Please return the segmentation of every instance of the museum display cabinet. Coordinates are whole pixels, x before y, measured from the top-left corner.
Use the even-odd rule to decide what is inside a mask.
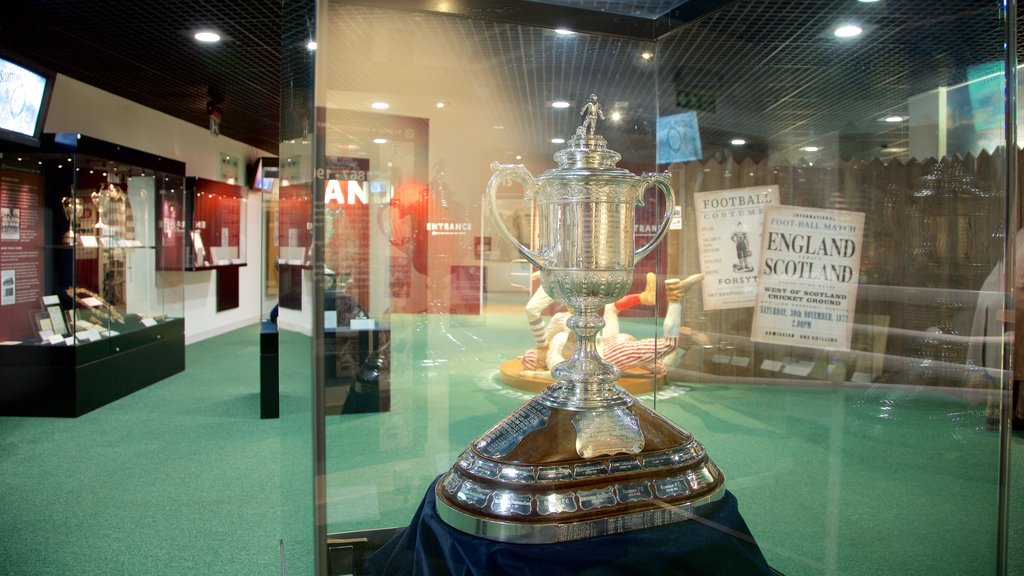
[[[0,266],[4,278],[3,319],[0,352],[0,413],[7,415],[78,416],[184,369],[183,271],[185,181],[183,163],[77,134],[45,134],[38,148],[4,144],[0,158],[0,204],[5,215]]]
[[[218,312],[239,307],[239,267],[246,266],[245,248],[246,222],[246,189],[242,186],[195,177],[187,177],[184,207],[185,237],[185,272],[214,271],[216,288],[216,308]]]
[[[276,204],[274,228],[267,235],[273,238],[275,256],[274,267],[276,271],[279,305],[283,308],[302,311],[304,275],[309,276],[310,262],[312,255],[312,212],[309,186],[302,183],[299,173],[300,167],[295,158],[288,157],[281,162],[280,179],[275,197]]]
[[[558,571],[664,572],[672,561],[709,573],[862,574],[1005,574],[1019,539],[1008,520],[1021,489],[1008,475],[1016,401],[1011,366],[1013,232],[1019,228],[1017,128],[1017,94],[1016,3],[812,1],[634,2],[424,2],[286,1],[282,93],[282,176],[278,262],[304,268],[290,308],[304,319],[313,357],[316,560],[319,567],[364,553],[370,566],[530,571],[539,560]],[[388,407],[356,413],[339,408],[368,362]],[[339,363],[335,332],[350,309],[370,320],[345,364]],[[616,366],[606,373],[590,355],[593,349]],[[738,553],[752,564],[725,566]]]

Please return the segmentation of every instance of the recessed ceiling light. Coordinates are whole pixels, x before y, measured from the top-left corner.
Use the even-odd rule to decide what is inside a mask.
[[[565,140],[562,138],[552,138],[550,143],[557,144],[564,144]]]
[[[834,30],[834,35],[839,38],[848,38],[855,37],[861,34],[863,31],[860,27],[852,24],[845,24],[838,27]]]
[[[371,104],[371,108],[379,110],[383,110],[391,108],[389,103],[378,101],[378,102],[374,102]]]
[[[550,104],[553,108],[562,109],[567,108],[571,105],[568,101],[560,100],[558,101],[554,101]]]
[[[741,138],[735,138],[730,141],[730,144],[736,146],[742,146],[746,144],[746,140]]]
[[[316,50],[318,46],[318,43],[314,40],[309,40],[306,45],[307,50],[312,52]]]
[[[575,32],[569,29],[565,28],[557,28],[559,29],[555,29],[555,32],[560,35],[571,35],[575,34]]]
[[[388,140],[384,138],[375,138],[374,140],[373,138],[373,143],[378,144],[384,144],[388,142]]]
[[[883,121],[890,123],[896,123],[904,121],[906,119],[902,116],[898,115],[892,115],[884,118]]]
[[[858,0],[859,2],[864,3],[874,3],[880,1],[878,0]]]
[[[815,146],[806,146],[801,148],[802,151],[809,152],[816,152],[821,150],[821,147]]]
[[[445,107],[446,105],[446,103],[442,101],[438,101],[437,103],[436,101],[436,108],[441,109]]]
[[[649,60],[649,59],[653,58],[654,54],[649,51],[645,51],[641,53],[641,57],[645,60]]]
[[[620,112],[616,111],[615,111],[611,113],[610,117],[612,121],[617,122],[621,120],[622,116]]]
[[[204,30],[195,33],[194,38],[198,41],[206,43],[212,43],[217,42],[221,40],[221,36],[217,33],[212,31]]]

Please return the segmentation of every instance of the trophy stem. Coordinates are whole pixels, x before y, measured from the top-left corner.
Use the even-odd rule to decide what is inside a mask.
[[[566,323],[576,337],[577,346],[571,357],[553,368],[551,372],[557,382],[542,393],[540,401],[550,407],[571,410],[609,410],[630,405],[634,400],[624,389],[616,385],[621,373],[617,367],[603,360],[597,351],[596,337],[605,324],[604,320],[597,312],[597,307],[586,305],[581,307]]]

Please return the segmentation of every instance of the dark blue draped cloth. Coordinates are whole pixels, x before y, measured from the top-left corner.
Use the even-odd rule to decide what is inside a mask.
[[[367,558],[364,565],[366,573],[378,576],[391,575],[524,575],[539,574],[606,575],[637,574],[751,576],[779,574],[770,568],[739,513],[736,498],[727,491],[716,509],[702,518],[618,534],[554,544],[512,544],[490,540],[464,533],[447,525],[436,515],[434,486],[432,484],[410,524]]]

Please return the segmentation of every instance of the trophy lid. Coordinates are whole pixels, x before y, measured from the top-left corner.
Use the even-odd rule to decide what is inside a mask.
[[[555,153],[553,157],[559,165],[558,171],[578,169],[614,169],[617,162],[621,159],[621,155],[617,152],[608,148],[606,140],[602,136],[595,133],[598,118],[604,119],[603,111],[598,101],[597,96],[592,94],[581,110],[584,119],[569,142],[567,147]]]

